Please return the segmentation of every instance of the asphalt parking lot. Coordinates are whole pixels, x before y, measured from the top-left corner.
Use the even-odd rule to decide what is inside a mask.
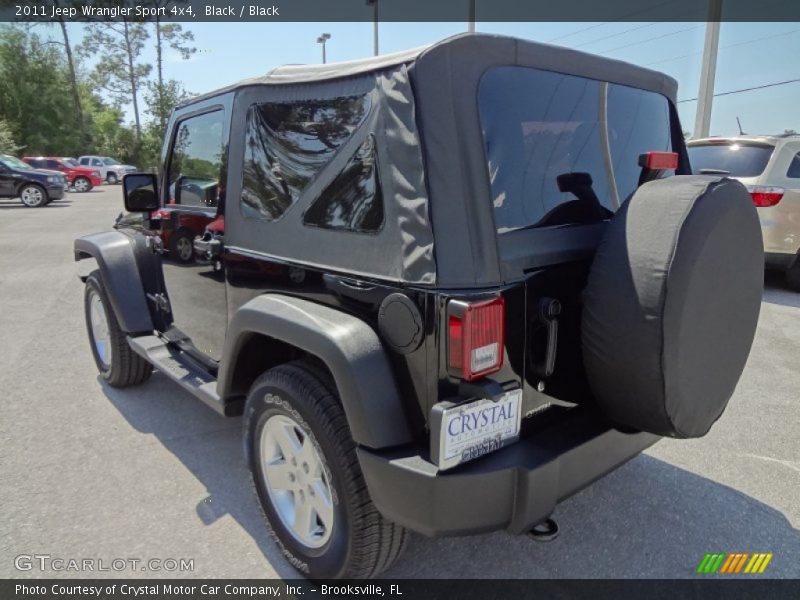
[[[106,186],[86,194],[73,194],[42,209],[26,209],[16,200],[0,200],[0,382],[4,403],[0,429],[0,577],[92,576],[88,573],[16,570],[15,557],[23,554],[82,559],[194,559],[193,573],[127,571],[94,573],[101,576],[296,577],[268,537],[243,462],[239,419],[223,419],[157,373],[144,386],[115,391],[99,381],[85,335],[81,286],[72,257],[72,240],[80,235],[109,228],[122,207],[120,188]],[[690,578],[706,552],[770,552],[775,555],[763,576],[800,578],[800,295],[783,288],[780,277],[768,277],[757,337],[747,368],[726,413],[705,438],[691,441],[666,440],[564,503],[555,512],[563,533],[554,543],[542,544],[502,533],[467,538],[433,540],[414,535],[408,550],[386,577],[508,578],[629,577]]]

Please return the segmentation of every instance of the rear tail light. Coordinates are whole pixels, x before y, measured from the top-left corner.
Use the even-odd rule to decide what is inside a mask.
[[[751,196],[756,207],[769,207],[777,205],[782,198],[785,192],[784,188],[769,186],[746,186]]]
[[[448,367],[452,374],[468,381],[474,380],[497,371],[502,367],[504,351],[504,301],[502,296],[488,300],[474,302],[450,301],[448,305]]]

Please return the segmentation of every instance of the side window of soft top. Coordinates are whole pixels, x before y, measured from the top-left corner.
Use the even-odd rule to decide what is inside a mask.
[[[328,99],[262,103],[251,106],[247,114],[241,208],[245,216],[270,221],[278,219],[299,199],[308,185],[364,121],[370,111],[370,95],[354,95]]]
[[[365,233],[373,233],[380,230],[384,221],[384,207],[377,166],[377,158],[374,135],[370,134],[341,171],[304,213],[303,222],[306,226]]]

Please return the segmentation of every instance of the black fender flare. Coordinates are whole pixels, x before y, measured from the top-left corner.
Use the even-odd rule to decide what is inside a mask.
[[[77,239],[74,243],[75,261],[91,257],[95,259],[101,272],[106,290],[116,316],[122,330],[127,333],[151,333],[154,328],[137,262],[133,240],[120,231],[110,231],[88,235]]]
[[[375,449],[390,447],[410,443],[413,439],[401,398],[388,360],[376,332],[364,321],[347,313],[302,299],[276,294],[267,294],[256,297],[243,305],[234,313],[229,325],[218,378],[218,395],[225,399],[231,387],[236,360],[241,349],[251,335],[263,335],[292,345],[317,357],[325,363],[333,375],[354,441],[360,445]]]

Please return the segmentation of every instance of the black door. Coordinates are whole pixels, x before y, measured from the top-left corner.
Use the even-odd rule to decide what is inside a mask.
[[[224,271],[220,255],[223,230],[222,209],[224,205],[224,167],[227,150],[224,110],[212,110],[178,120],[173,130],[164,183],[166,188],[165,201],[161,214],[160,242],[164,280],[172,325],[167,336],[178,340],[214,360],[220,359],[227,321],[227,307]]]
[[[0,160],[0,197],[10,197],[14,195],[15,183],[14,175],[9,167],[8,167]]]

